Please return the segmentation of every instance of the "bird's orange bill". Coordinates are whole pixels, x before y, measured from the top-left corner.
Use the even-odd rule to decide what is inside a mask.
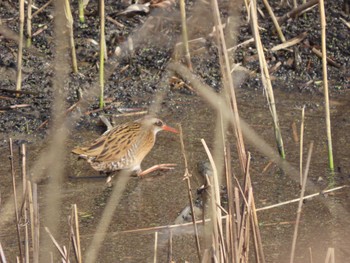
[[[163,125],[162,128],[163,130],[175,133],[179,133],[177,130],[169,126],[165,125]]]

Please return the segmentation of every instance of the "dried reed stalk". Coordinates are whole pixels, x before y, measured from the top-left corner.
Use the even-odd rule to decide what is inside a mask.
[[[3,263],[7,263],[7,261],[4,253],[3,248],[1,244],[1,241],[0,244],[0,262]]]
[[[285,155],[282,137],[277,113],[276,107],[273,90],[269,73],[266,61],[262,44],[260,37],[258,24],[257,17],[256,4],[256,0],[251,0],[251,15],[252,29],[259,57],[260,68],[262,77],[262,82],[266,95],[271,115],[273,120],[275,135],[278,151],[283,159],[285,159]]]
[[[32,19],[32,0],[28,0],[27,7],[27,41],[26,46],[29,47],[31,46],[32,36],[32,23],[31,25]]]
[[[157,258],[158,242],[158,232],[155,232],[155,236],[154,247],[154,256],[153,263],[157,263]]]
[[[26,149],[25,144],[22,144],[20,154],[21,152],[22,161],[21,165],[22,177],[23,198],[22,203],[21,213],[23,216],[24,222],[28,222],[28,208],[29,204],[28,185],[26,170]],[[25,237],[24,238],[24,246],[25,262],[29,262],[29,256],[30,252],[29,245],[29,231],[28,226],[30,225],[26,223],[24,227],[24,233]]]
[[[192,71],[193,68],[192,67],[191,58],[189,48],[188,37],[187,28],[186,17],[185,0],[180,0],[180,7],[181,19],[182,29],[183,47],[186,61],[188,68]]]
[[[319,3],[319,0],[310,0],[304,4],[300,5],[296,8],[292,9],[292,10],[281,17],[279,18],[278,19],[279,24],[281,25],[288,20],[288,19],[297,17],[301,12]]]
[[[169,233],[168,248],[167,262],[169,263],[173,263],[173,251],[172,247],[173,249],[172,242],[172,231],[170,228]]]
[[[74,35],[73,28],[73,19],[71,11],[70,4],[69,0],[65,0],[64,11],[65,9],[65,14],[69,31],[70,43],[71,52],[72,62],[72,67],[73,73],[78,73],[77,61],[75,47]]]
[[[11,167],[12,182],[13,190],[13,197],[15,212],[15,220],[17,235],[17,239],[20,257],[21,259],[23,258],[22,245],[21,238],[19,221],[19,217],[17,201],[16,181],[15,177],[14,158],[13,151],[13,147],[12,138],[9,139],[10,156],[9,156]]]
[[[17,64],[16,89],[17,91],[21,90],[22,80],[22,67],[23,53],[24,27],[24,0],[20,0],[19,3],[19,29],[19,36],[18,47]]]
[[[286,40],[281,29],[276,17],[268,1],[267,0],[263,0],[263,2],[272,20],[278,34],[281,41],[283,42],[287,41]]]
[[[332,247],[328,248],[326,256],[325,263],[335,263],[335,252],[334,248],[330,248]]]
[[[46,3],[35,12],[33,14],[31,17],[32,18],[34,17],[44,10],[47,6],[51,4],[53,0],[50,0]]]
[[[39,243],[40,245],[39,239],[40,235],[39,220],[39,212],[38,199],[37,188],[37,184],[33,183],[33,188],[28,180],[28,186],[29,192],[28,190],[29,197],[30,211],[31,229],[32,239],[33,261],[34,263],[38,263],[39,261]]]
[[[220,193],[219,182],[216,165],[213,158],[211,153],[204,139],[201,139],[201,141],[205,150],[211,165],[213,173],[210,179],[211,187],[210,185],[211,198],[210,196],[211,205],[210,207],[212,235],[212,245],[215,258],[219,259],[223,257],[223,252],[225,249],[225,244],[221,242],[222,240],[221,238],[223,234],[222,225],[222,212],[220,208],[221,204],[220,197]]]
[[[228,200],[228,212],[226,238],[227,245],[229,256],[229,258],[235,262],[238,262],[237,243],[237,228],[235,222],[235,215],[237,214],[235,210],[235,203],[240,199],[235,199],[235,195],[232,177],[231,164],[231,160],[230,145],[227,141],[224,151],[225,165],[226,170],[225,173],[226,177],[226,181]],[[224,137],[224,133],[223,136]]]
[[[308,154],[307,161],[303,177],[301,193],[300,194],[300,199],[298,207],[297,214],[296,222],[294,230],[292,245],[290,259],[290,263],[292,263],[294,262],[295,250],[297,237],[301,214],[303,202],[304,195],[307,181],[308,173],[310,165],[313,148],[313,142],[311,142],[309,148]]]
[[[184,145],[183,136],[182,126],[179,124],[178,126],[180,134],[180,136],[181,150],[183,155],[185,166],[184,180],[186,181],[187,185],[188,195],[191,211],[193,226],[194,227],[195,239],[197,251],[198,260],[201,261],[201,251],[199,239],[198,230],[196,222],[196,218],[195,213],[193,201],[191,184],[190,183],[190,179],[192,176],[189,172],[188,168],[188,164]]]
[[[342,186],[341,186],[326,190],[312,194],[303,197],[303,201],[309,199],[311,199],[317,196],[322,195],[336,191],[349,187],[348,185],[344,185]],[[300,200],[300,198],[296,198],[296,199],[289,200],[284,202],[281,202],[277,204],[267,206],[260,208],[257,209],[257,211],[261,211],[270,209],[297,202],[301,201]]]
[[[105,56],[104,58],[105,52],[105,5],[104,0],[100,0],[100,4],[99,8],[100,12],[100,54],[99,73],[100,93],[99,106],[101,110],[105,105],[104,98],[104,64]]]
[[[328,146],[328,151],[329,167],[331,172],[333,173],[334,171],[333,152],[332,145],[331,122],[330,117],[329,98],[327,70],[327,65],[326,42],[326,20],[325,15],[324,0],[319,0],[319,5],[321,25],[321,45],[322,57],[323,79],[324,94],[325,106],[325,111],[326,127]]]
[[[239,158],[240,162],[240,166],[244,174],[246,155],[244,142],[242,133],[240,125],[240,120],[236,98],[234,86],[230,67],[230,63],[228,54],[224,35],[223,28],[220,17],[220,13],[217,0],[211,0],[212,9],[214,10],[214,17],[215,33],[218,48],[220,67],[222,73],[223,81],[223,85],[227,95],[228,95],[230,108],[233,114],[233,128],[235,136],[237,140],[236,144]]]
[[[67,257],[67,253],[65,252],[63,247],[61,247],[50,231],[48,227],[43,228],[45,229],[45,230],[48,234],[50,238],[54,244],[56,248],[60,254],[62,258],[63,262],[67,262],[69,261]]]
[[[74,216],[74,220],[75,232],[73,232],[75,235],[75,243],[74,241],[75,247],[75,253],[77,260],[78,263],[82,263],[82,257],[81,248],[80,239],[79,222],[78,213],[77,209],[77,205],[75,204],[73,204]]]

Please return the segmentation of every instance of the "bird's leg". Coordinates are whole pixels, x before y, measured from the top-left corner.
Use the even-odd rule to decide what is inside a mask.
[[[141,171],[141,170],[137,172],[137,174],[139,177],[143,177],[144,175],[148,174],[157,170],[170,170],[175,169],[173,168],[177,165],[175,164],[157,164],[159,165],[155,165],[143,171]]]

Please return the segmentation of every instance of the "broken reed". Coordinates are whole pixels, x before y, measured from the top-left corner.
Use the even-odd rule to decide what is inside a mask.
[[[80,22],[83,23],[85,22],[84,11],[84,4],[83,0],[78,0],[79,17]]]
[[[13,192],[14,199],[15,219],[17,234],[18,248],[19,258],[24,260],[27,263],[31,257],[34,263],[39,263],[39,218],[37,198],[37,185],[30,182],[27,177],[26,170],[26,149],[25,144],[21,144],[21,164],[22,186],[22,196],[18,199],[16,183],[16,177],[14,163],[14,159],[12,139],[10,137],[9,143],[11,168]],[[20,202],[21,206],[17,206]],[[3,260],[0,262],[7,262]]]
[[[21,194],[19,199],[17,193],[19,190],[16,186],[16,174],[14,164],[14,155],[12,139],[10,138],[9,142],[10,158],[12,181],[14,201],[15,217],[15,223],[17,232],[18,250],[20,262],[30,262],[30,260],[35,263],[39,262],[40,243],[39,239],[40,235],[39,210],[38,201],[37,184],[31,182],[27,176],[26,169],[26,148],[24,143],[20,147],[21,169],[22,185]],[[62,257],[61,260],[64,262],[70,262],[70,252],[73,248],[73,254],[76,262],[80,263],[82,262],[78,215],[77,207],[74,203],[72,206],[72,211],[68,221],[69,223],[69,242],[68,249],[64,246],[59,246],[57,241],[53,237],[47,227],[45,228]],[[0,262],[7,262],[3,251],[1,247],[0,252]],[[70,244],[72,241],[72,247]]]

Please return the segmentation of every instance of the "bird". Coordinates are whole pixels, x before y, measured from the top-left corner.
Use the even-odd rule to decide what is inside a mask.
[[[86,159],[93,169],[102,173],[108,174],[115,171],[122,170],[127,170],[131,172],[136,172],[137,176],[142,176],[159,169],[172,169],[176,164],[161,164],[153,166],[144,171],[141,168],[141,163],[147,154],[150,152],[154,145],[156,140],[156,136],[159,131],[168,131],[174,133],[178,133],[177,130],[167,125],[161,120],[158,118],[149,115],[139,119],[122,124],[121,124],[109,129],[100,137],[95,140],[91,145],[84,147],[77,147],[72,150],[72,153],[79,155],[80,158]]]

